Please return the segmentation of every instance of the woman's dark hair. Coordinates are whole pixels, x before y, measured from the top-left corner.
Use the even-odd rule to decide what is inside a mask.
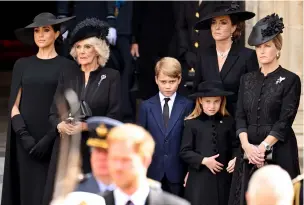
[[[245,22],[243,21],[239,21],[238,16],[233,14],[231,14],[230,16],[229,14],[232,24],[232,25],[236,25],[236,29],[233,33],[232,36],[232,40],[235,41],[239,40],[245,27]]]
[[[60,49],[60,48],[63,44],[63,38],[61,32],[60,34],[57,38],[55,42],[55,48],[56,50]],[[61,24],[55,24],[57,25],[52,25],[52,27],[56,33],[58,30],[60,33],[61,29]]]

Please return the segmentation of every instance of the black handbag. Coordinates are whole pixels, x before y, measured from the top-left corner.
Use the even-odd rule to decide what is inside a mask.
[[[269,149],[271,150],[265,152],[265,160],[268,161],[272,161],[273,159],[273,148]],[[245,152],[244,153],[243,158],[244,160],[248,160],[248,158]],[[254,145],[257,146],[259,145]]]
[[[69,114],[66,120],[65,121],[72,124],[78,121],[84,121],[88,118],[92,116],[92,112],[88,104],[84,101],[80,101],[79,108],[76,112],[73,113],[69,112]]]

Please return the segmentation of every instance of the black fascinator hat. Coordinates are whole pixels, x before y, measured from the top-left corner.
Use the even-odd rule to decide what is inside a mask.
[[[248,39],[248,44],[251,46],[256,46],[262,44],[271,40],[277,36],[278,34],[283,33],[284,26],[283,22],[283,18],[279,18],[278,14],[272,13],[274,14],[269,15],[258,21],[254,27],[253,28]]]
[[[96,18],[86,18],[86,19],[78,23],[72,32],[71,33],[70,40],[69,44],[73,46],[76,42],[92,37],[96,37],[101,39],[103,40],[107,40],[106,38],[108,34],[109,30],[109,24]]]

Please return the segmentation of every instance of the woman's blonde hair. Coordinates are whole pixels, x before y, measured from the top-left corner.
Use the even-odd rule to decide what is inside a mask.
[[[107,62],[109,58],[110,54],[110,49],[105,40],[100,39],[96,37],[91,37],[84,40],[88,42],[88,44],[89,44],[93,46],[98,55],[97,57],[97,61],[99,65],[103,67]],[[70,52],[70,55],[76,60],[77,60],[77,56],[76,49],[77,43],[75,43],[72,48]]]
[[[200,102],[200,100],[204,97],[197,97],[196,99],[196,103],[195,107],[193,111],[190,115],[185,118],[185,120],[193,119],[201,115],[203,111],[202,106]],[[223,116],[228,116],[229,114],[226,108],[226,98],[227,97],[223,96],[221,98],[221,105],[219,111],[219,113]]]
[[[279,34],[272,39],[272,40],[277,50],[279,50],[278,54],[276,58],[279,59],[281,54],[281,52],[280,52],[282,48],[283,43],[283,39],[281,34]]]

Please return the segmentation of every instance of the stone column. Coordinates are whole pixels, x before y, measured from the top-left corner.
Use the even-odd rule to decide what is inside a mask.
[[[283,22],[285,27],[282,34],[283,38],[283,46],[281,54],[280,63],[283,67],[295,73],[300,76],[302,84],[302,90],[301,101],[299,109],[293,127],[297,136],[301,161],[303,161],[303,142],[304,144],[303,135],[303,126],[304,128],[303,119],[303,87],[304,83],[303,79],[303,57],[304,59],[303,52],[303,1],[279,1],[275,0],[261,1],[256,1],[246,0],[245,4],[246,10],[251,11],[256,13],[256,16],[252,19],[246,22],[245,38],[246,46],[250,47],[247,43],[248,38],[254,24],[259,20],[266,16],[271,14],[275,12],[281,17],[283,17]]]

